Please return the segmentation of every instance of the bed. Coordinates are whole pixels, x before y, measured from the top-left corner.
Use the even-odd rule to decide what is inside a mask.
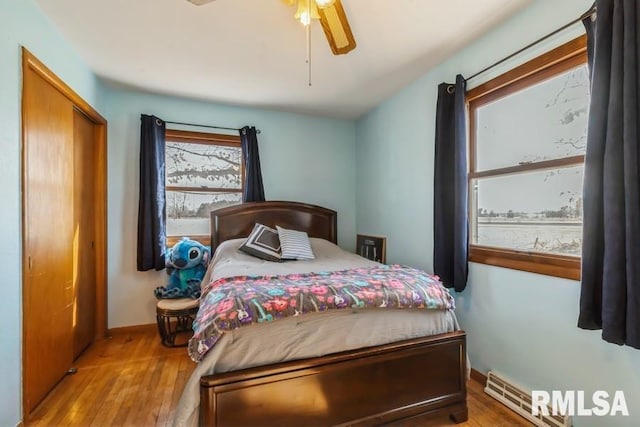
[[[312,313],[239,329],[223,335],[198,366],[186,386],[175,415],[174,425],[250,426],[287,425],[378,425],[448,414],[454,422],[467,421],[466,388],[467,369],[466,356],[466,334],[459,329],[453,312],[437,313],[433,310],[349,310],[321,313]],[[257,223],[306,231],[312,239],[319,265],[328,260],[339,265],[333,268],[376,264],[342,250],[337,261],[337,212],[321,207],[293,202],[259,202],[229,207],[211,212],[211,243],[215,256],[203,284],[217,276],[227,277],[243,273],[248,256],[239,254],[237,248]],[[292,267],[301,271],[320,267],[297,262]],[[250,269],[260,271],[259,265]]]

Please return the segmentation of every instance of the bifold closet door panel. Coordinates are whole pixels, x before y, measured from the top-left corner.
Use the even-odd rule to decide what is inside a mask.
[[[74,295],[73,284],[73,194],[74,190],[73,173],[73,107],[70,101],[29,67],[23,70],[24,85],[23,98],[23,167],[23,239],[23,267],[24,271],[23,296],[24,357],[23,376],[26,412],[30,412],[46,395],[65,374],[71,365],[73,358],[72,316]]]

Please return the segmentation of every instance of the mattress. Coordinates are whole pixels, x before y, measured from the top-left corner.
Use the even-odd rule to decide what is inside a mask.
[[[385,344],[396,341],[456,331],[460,328],[452,310],[388,310],[344,309],[285,318],[277,321],[237,329],[224,334],[198,365],[186,385],[174,416],[174,426],[197,425],[198,419],[200,380],[202,376],[294,360],[321,356],[337,352]],[[316,259],[309,261],[291,261],[280,263],[264,261],[238,251],[244,239],[229,240],[221,244],[215,254],[203,282],[207,283],[221,278],[248,275],[273,275],[327,271],[337,271],[351,268],[375,266],[376,263],[341,249],[332,243],[325,240],[311,238],[312,246]]]

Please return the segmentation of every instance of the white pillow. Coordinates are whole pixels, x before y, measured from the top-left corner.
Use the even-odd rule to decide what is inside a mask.
[[[309,238],[306,232],[286,229],[279,226],[276,226],[280,242],[282,259],[301,260],[312,260],[316,258],[312,250]]]

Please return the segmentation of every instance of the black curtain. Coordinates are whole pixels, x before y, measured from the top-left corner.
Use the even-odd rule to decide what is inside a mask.
[[[595,14],[593,13],[588,13],[586,17],[582,19],[583,24],[585,29],[587,40],[587,59],[588,67],[590,75],[592,74],[593,70],[594,51],[595,33],[595,26],[594,22]],[[592,7],[592,10],[595,10],[595,3]]]
[[[466,115],[465,100],[466,82],[462,75],[457,75],[455,84],[441,83],[438,88],[436,120],[434,189],[434,271],[440,278],[445,286],[452,287],[459,292],[466,288],[468,273],[468,205]]]
[[[141,119],[140,148],[140,168],[138,224],[137,271],[144,271],[152,269],[161,270],[165,268],[166,237],[166,225],[165,214],[166,210],[165,195],[165,122],[156,117],[142,114]]]
[[[593,65],[591,76],[592,91],[585,162],[582,270],[579,327],[586,329],[602,329],[602,338],[608,342],[640,348],[640,152],[639,129],[640,117],[638,105],[639,90],[640,28],[637,0],[597,0],[596,4],[597,16],[595,23],[586,22],[592,49],[589,55]]]
[[[256,127],[244,126],[240,131],[240,133],[245,172],[245,183],[243,195],[243,202],[252,202],[265,201],[265,197],[261,171]]]

